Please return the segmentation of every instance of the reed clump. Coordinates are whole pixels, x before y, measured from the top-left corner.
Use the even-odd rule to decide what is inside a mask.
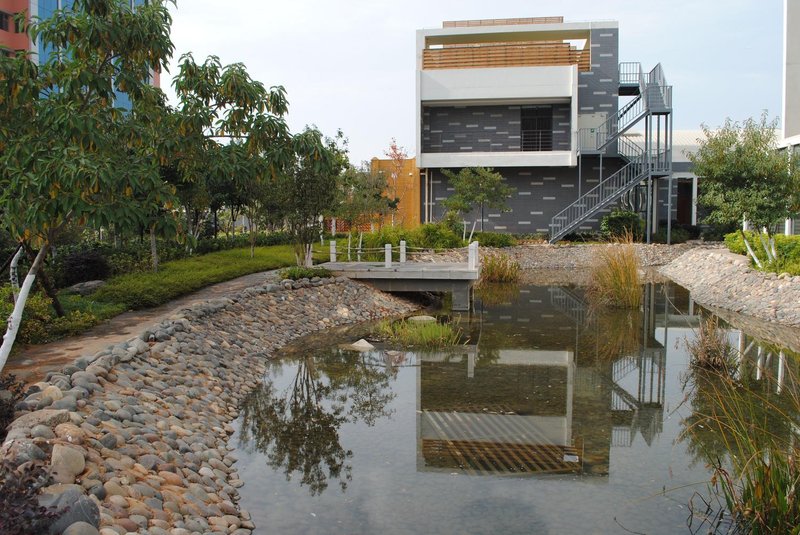
[[[641,270],[632,235],[629,233],[606,246],[599,248],[591,268],[589,287],[587,293],[589,298],[594,305],[627,308],[639,308],[642,298],[642,282],[640,274]]]
[[[735,351],[726,338],[725,333],[720,327],[717,316],[701,318],[695,339],[687,342],[687,346],[691,359],[691,365],[700,368],[717,371],[727,375],[733,367],[735,356]]]
[[[436,321],[429,321],[423,322],[404,320],[397,321],[383,320],[377,325],[377,335],[392,343],[398,344],[406,347],[437,348],[450,347],[458,344],[462,335],[461,327],[448,323],[440,323]]]
[[[519,281],[521,276],[521,267],[519,263],[507,254],[499,253],[493,253],[483,258],[481,264],[481,277],[480,284],[495,283],[515,283]]]

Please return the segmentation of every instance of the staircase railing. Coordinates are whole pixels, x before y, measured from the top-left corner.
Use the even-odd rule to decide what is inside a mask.
[[[554,242],[562,238],[580,224],[585,218],[618,199],[648,176],[648,171],[645,159],[645,154],[643,153],[635,157],[618,171],[603,180],[597,185],[553,217],[550,226],[550,241]]]

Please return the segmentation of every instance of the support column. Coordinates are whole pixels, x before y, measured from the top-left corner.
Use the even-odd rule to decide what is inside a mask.
[[[698,185],[698,177],[693,175],[692,180],[692,204],[691,225],[697,225],[697,207]]]

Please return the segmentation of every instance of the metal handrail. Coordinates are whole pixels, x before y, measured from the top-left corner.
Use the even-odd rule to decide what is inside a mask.
[[[553,217],[550,225],[550,241],[554,242],[565,235],[584,219],[586,215],[592,213],[615,200],[641,182],[649,173],[645,160],[643,152],[640,156],[634,157],[631,162],[624,166],[620,170],[603,180],[596,186]]]

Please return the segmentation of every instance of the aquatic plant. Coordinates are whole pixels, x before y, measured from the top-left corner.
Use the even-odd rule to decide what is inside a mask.
[[[599,247],[593,263],[591,267],[590,282],[587,294],[589,298],[595,305],[630,308],[638,308],[642,299],[642,283],[640,275],[640,264],[633,240],[633,236],[629,233],[611,244]]]
[[[690,363],[692,366],[719,371],[727,375],[733,367],[735,356],[735,350],[729,343],[724,332],[719,326],[718,318],[714,316],[701,318],[694,340],[687,340],[686,345],[691,357]]]
[[[519,297],[519,286],[514,283],[483,283],[476,286],[475,291],[476,296],[486,305],[493,306],[513,302]]]
[[[508,255],[501,253],[494,253],[485,256],[482,260],[481,265],[481,277],[480,284],[493,283],[513,283],[519,281],[521,274],[521,268],[519,263]]]
[[[459,326],[448,323],[440,323],[436,321],[424,321],[426,322],[403,320],[399,321],[381,320],[376,329],[377,335],[391,342],[404,346],[411,346],[427,348],[439,348],[457,345],[461,339],[462,331]]]
[[[767,385],[769,381],[746,386],[727,372],[696,368],[691,376],[696,390],[692,398],[693,414],[684,421],[685,433],[690,441],[690,451],[705,459],[713,471],[710,489],[724,503],[733,526],[729,531],[755,534],[800,533],[800,503],[797,493],[800,488],[800,447],[797,443],[796,421],[800,410],[800,403],[795,372],[786,371],[792,378],[785,381],[779,393],[757,387]],[[718,512],[717,517],[722,520],[723,515]]]

